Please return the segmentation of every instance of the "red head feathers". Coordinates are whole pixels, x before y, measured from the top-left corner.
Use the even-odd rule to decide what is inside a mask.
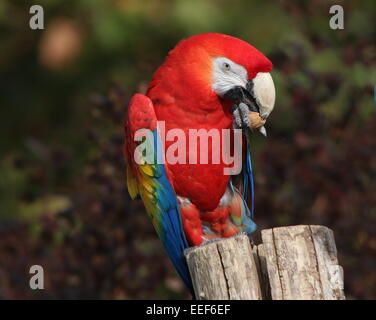
[[[156,72],[152,81],[147,95],[162,105],[167,105],[181,99],[185,101],[185,109],[190,108],[189,100],[191,100],[193,111],[198,112],[201,106],[203,110],[211,110],[215,107],[212,103],[223,105],[224,101],[218,101],[218,95],[213,90],[213,59],[220,57],[224,57],[243,67],[246,71],[247,75],[247,80],[252,80],[260,72],[264,73],[272,71],[272,63],[259,51],[251,45],[244,41],[234,37],[222,34],[214,33],[206,33],[193,36],[187,39],[180,41],[173,50],[171,50],[165,61],[162,65]],[[165,95],[160,93],[165,91]]]

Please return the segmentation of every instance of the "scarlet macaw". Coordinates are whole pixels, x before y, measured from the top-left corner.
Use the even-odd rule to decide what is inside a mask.
[[[191,289],[191,281],[183,253],[186,248],[201,244],[212,239],[229,237],[242,232],[251,233],[257,228],[252,220],[254,201],[252,168],[250,154],[250,142],[249,133],[256,128],[266,135],[264,124],[274,106],[275,96],[274,84],[270,75],[272,64],[263,54],[249,44],[239,39],[224,34],[208,33],[191,37],[178,43],[154,75],[146,94],[135,94],[130,101],[125,119],[125,137],[124,152],[126,160],[128,191],[133,199],[139,194],[149,216],[173,263],[186,285]],[[138,129],[148,129],[152,131],[155,159],[167,150],[174,141],[166,141],[164,150],[158,147],[161,139],[157,129],[157,121],[165,121],[165,131],[176,128],[182,129],[188,138],[188,129],[225,129],[242,128],[245,136],[244,143],[246,150],[241,156],[243,160],[242,170],[238,177],[225,175],[223,169],[228,165],[221,159],[219,164],[189,164],[189,154],[186,154],[186,163],[136,163],[135,153],[140,142],[135,140],[135,135]],[[200,152],[199,145],[195,151]]]

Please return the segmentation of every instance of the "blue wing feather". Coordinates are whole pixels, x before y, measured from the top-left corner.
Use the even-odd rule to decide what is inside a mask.
[[[161,210],[160,215],[160,226],[159,235],[171,260],[180,276],[188,288],[193,292],[192,283],[189,272],[184,255],[184,250],[189,247],[183,229],[180,211],[176,195],[166,175],[166,171],[163,164],[156,164],[156,170],[158,173],[155,178],[158,185],[156,198],[157,204]],[[157,131],[153,131],[154,140],[156,153],[161,152],[161,148],[158,148],[160,139]]]

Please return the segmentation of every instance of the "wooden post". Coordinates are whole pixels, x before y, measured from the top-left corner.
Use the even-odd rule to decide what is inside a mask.
[[[260,285],[257,268],[250,243],[248,238],[244,233],[235,237],[213,242],[206,245],[196,247],[186,250],[185,254],[192,279],[197,300],[258,300],[262,299]]]
[[[197,299],[223,299],[227,300],[240,299],[258,300],[262,299],[287,300],[307,299],[332,300],[345,299],[343,288],[343,270],[338,264],[336,248],[333,233],[330,229],[322,226],[316,226],[300,225],[262,230],[262,239],[263,243],[252,248],[246,235],[242,234],[231,238],[212,242],[206,245],[190,248],[185,253]]]

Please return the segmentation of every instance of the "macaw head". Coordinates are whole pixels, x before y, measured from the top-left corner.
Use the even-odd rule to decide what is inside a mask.
[[[240,106],[239,110],[241,110],[241,104],[245,104],[251,112],[258,112],[261,118],[266,120],[274,108],[275,98],[275,87],[270,72],[272,68],[272,63],[260,52],[252,46],[242,40],[227,36],[224,39],[227,44],[223,46],[223,55],[219,55],[218,51],[212,59],[213,66],[212,71],[212,89],[219,97],[229,99],[236,103],[237,106]]]
[[[184,89],[189,88],[189,93],[203,100],[205,96],[211,96],[228,103],[224,103],[233,113],[235,123],[240,127],[246,126],[259,129],[265,136],[266,132],[263,125],[273,109],[275,101],[275,87],[270,72],[273,64],[259,51],[248,43],[237,38],[222,34],[212,33],[207,33],[193,36],[180,42],[170,54],[166,62],[173,69],[178,72],[174,74],[170,73],[170,81],[173,80],[175,84],[184,84]],[[257,114],[260,120],[257,124],[250,124],[252,118],[249,114]],[[199,108],[197,102],[194,108]],[[201,108],[208,108],[204,104]]]

